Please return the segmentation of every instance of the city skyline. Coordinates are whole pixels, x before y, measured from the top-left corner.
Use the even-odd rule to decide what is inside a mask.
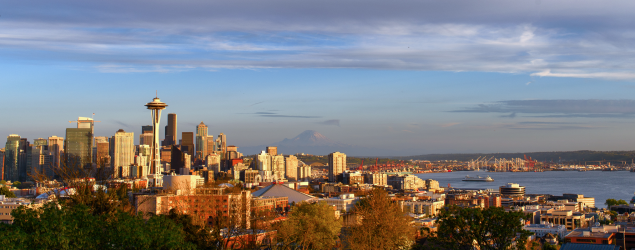
[[[611,5],[584,1],[532,2],[466,1],[458,5],[443,2],[393,3],[370,1],[361,6],[354,2],[295,3],[289,1],[213,3],[144,3],[154,7],[145,9],[143,3],[85,3],[67,1],[34,10],[29,3],[8,2],[0,20],[0,70],[4,95],[0,102],[4,109],[0,135],[17,134],[32,141],[54,135],[63,137],[69,121],[95,113],[95,136],[111,136],[120,129],[141,135],[141,126],[149,125],[147,111],[139,107],[155,92],[170,106],[165,112],[179,115],[177,138],[184,132],[194,132],[201,121],[207,125],[210,135],[226,134],[230,143],[240,147],[266,145],[296,136],[306,130],[314,130],[339,143],[397,151],[396,156],[441,153],[479,153],[589,150],[633,150],[635,135],[629,131],[635,115],[634,82],[632,14],[633,2],[618,1]],[[79,13],[69,18],[67,10]],[[160,137],[164,138],[162,122]]]

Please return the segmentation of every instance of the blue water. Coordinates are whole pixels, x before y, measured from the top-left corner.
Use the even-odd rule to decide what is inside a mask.
[[[433,179],[438,181],[440,186],[445,187],[450,183],[452,187],[461,188],[488,188],[498,190],[499,186],[505,185],[507,183],[516,183],[526,187],[526,194],[544,194],[561,195],[565,193],[583,194],[586,197],[595,197],[596,207],[605,207],[604,203],[608,198],[619,199],[623,199],[629,203],[634,194],[635,190],[635,172],[621,171],[589,171],[585,172],[567,171],[525,172],[496,172],[474,171],[456,171],[458,172],[423,174],[415,174],[422,179]],[[462,181],[466,175],[473,176],[479,175],[484,177],[488,175],[494,179],[494,182],[468,182]]]

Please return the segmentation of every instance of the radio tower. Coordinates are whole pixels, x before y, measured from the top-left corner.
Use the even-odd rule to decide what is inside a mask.
[[[153,141],[151,146],[152,152],[150,171],[150,175],[148,177],[152,179],[153,186],[162,186],[162,178],[160,166],[160,158],[159,135],[159,128],[161,113],[161,111],[167,107],[165,103],[161,102],[157,95],[153,100],[145,105],[152,112],[153,136]]]

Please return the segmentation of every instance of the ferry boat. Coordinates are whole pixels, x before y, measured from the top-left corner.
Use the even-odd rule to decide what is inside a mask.
[[[470,181],[487,182],[492,182],[495,180],[490,177],[491,176],[483,177],[479,176],[475,177],[466,176],[462,181]]]

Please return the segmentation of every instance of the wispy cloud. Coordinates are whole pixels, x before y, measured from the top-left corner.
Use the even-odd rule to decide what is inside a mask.
[[[529,117],[575,117],[598,118],[614,117],[615,118],[635,118],[635,100],[605,100],[592,99],[588,100],[513,100],[503,101],[487,104],[480,104],[474,107],[469,107],[464,109],[451,111],[452,112],[485,113],[510,113],[510,115],[502,115],[499,117],[516,117],[516,114],[528,114]]]
[[[359,3],[338,1],[302,2],[285,0],[259,1],[210,1],[162,2],[150,1],[130,2],[114,1],[98,2],[66,1],[53,5],[43,0],[25,2],[13,1],[4,4],[0,33],[1,58],[8,60],[48,60],[69,64],[84,63],[103,73],[139,73],[156,72],[167,73],[191,70],[286,68],[345,68],[522,73],[540,77],[563,77],[617,79],[635,79],[635,61],[635,30],[622,20],[631,20],[635,3],[626,1],[602,6],[590,3],[577,3],[573,11],[567,2],[551,3],[547,9],[533,3],[489,1],[464,2],[459,6],[449,2],[405,2],[365,1],[363,10],[356,13],[332,10],[359,9]],[[602,18],[588,18],[603,12]],[[75,16],[67,13],[84,13]]]
[[[444,128],[449,127],[451,127],[459,124],[461,123],[455,122],[451,123],[448,123],[440,125],[440,126]]]
[[[318,124],[325,125],[338,126],[339,128],[340,124],[340,120],[338,119],[332,119],[330,120],[323,121],[321,122],[317,122]]]

